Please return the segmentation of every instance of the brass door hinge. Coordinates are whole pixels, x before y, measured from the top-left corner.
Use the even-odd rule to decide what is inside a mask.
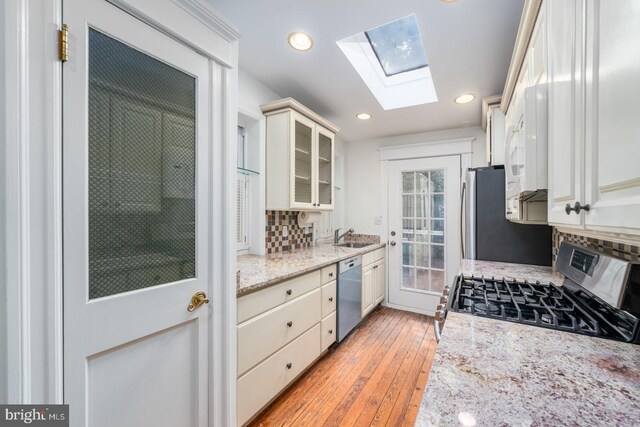
[[[61,29],[59,32],[59,60],[62,62],[66,62],[68,59],[68,28],[67,24],[63,24]]]

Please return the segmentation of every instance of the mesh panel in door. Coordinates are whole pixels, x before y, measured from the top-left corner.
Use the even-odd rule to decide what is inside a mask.
[[[89,33],[89,195],[89,299],[97,298],[195,277],[195,78],[90,28]]]
[[[318,137],[318,160],[319,192],[319,203],[325,205],[330,205],[332,202],[332,189],[333,185],[332,178],[332,164],[333,160],[332,155],[332,142],[331,138],[319,132]]]
[[[295,201],[298,203],[312,203],[312,129],[308,126],[295,120]]]

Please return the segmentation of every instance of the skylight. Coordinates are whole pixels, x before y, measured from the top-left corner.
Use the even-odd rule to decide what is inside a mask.
[[[373,50],[387,77],[401,73],[418,69],[423,68],[427,66],[427,61],[415,14],[403,18],[364,32]]]
[[[384,110],[395,109],[434,102],[438,100],[420,33],[415,15],[411,15],[351,36],[337,42],[338,45]]]

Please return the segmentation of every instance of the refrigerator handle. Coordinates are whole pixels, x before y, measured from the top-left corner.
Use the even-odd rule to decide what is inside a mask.
[[[462,186],[461,192],[460,211],[460,242],[461,248],[460,246],[462,258],[463,260],[465,257],[465,245],[464,222],[464,212],[465,202],[466,182],[463,181]]]

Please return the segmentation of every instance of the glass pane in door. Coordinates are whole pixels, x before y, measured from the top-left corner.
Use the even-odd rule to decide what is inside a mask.
[[[445,214],[444,169],[432,170],[410,171],[402,172],[402,220],[403,228],[402,259],[402,288],[406,290],[441,292],[444,287],[445,275],[445,241],[444,237],[446,222]]]
[[[295,123],[295,196],[295,202],[312,204],[312,128],[296,120]]]
[[[89,181],[89,298],[93,299],[195,277],[195,190],[196,130],[195,118],[196,82],[195,78],[95,30],[89,29],[89,115],[88,119]]]
[[[323,205],[330,205],[332,202],[332,189],[333,185],[332,178],[332,139],[324,134],[320,133],[318,135],[318,175],[319,203]]]

